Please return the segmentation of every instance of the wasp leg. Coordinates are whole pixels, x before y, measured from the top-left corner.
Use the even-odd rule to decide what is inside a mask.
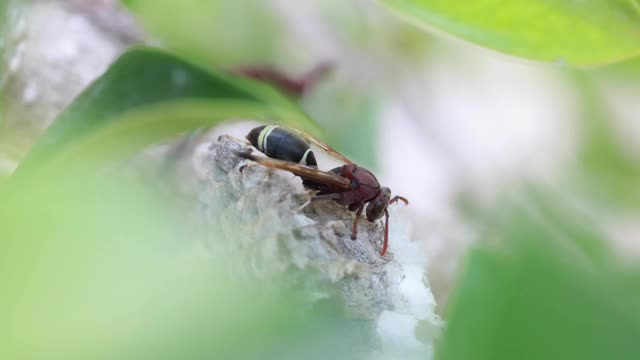
[[[310,199],[306,201],[300,206],[296,209],[297,212],[301,212],[303,210],[312,202],[313,198]]]
[[[328,194],[326,195],[316,195],[312,197],[304,203],[299,207],[297,209],[298,212],[302,211],[306,207],[313,202],[317,201],[330,200],[336,200],[340,198],[333,195],[339,195],[337,194]]]
[[[340,199],[340,194],[335,193],[333,194],[328,194],[316,195],[312,197],[300,206],[297,210],[297,211],[301,211],[306,207],[312,202],[319,201],[333,200],[336,201]]]
[[[332,193],[334,194],[326,194],[316,195],[309,201],[318,201],[333,200],[335,201],[340,199],[341,198],[341,194],[337,193]]]
[[[256,165],[255,164],[247,163],[242,165],[238,168],[239,172],[243,172],[247,169],[252,167]]]
[[[353,226],[352,232],[351,239],[354,240],[357,238],[357,224],[362,212],[364,208],[364,204],[361,204],[358,208],[356,212],[356,217],[354,221]]]
[[[389,223],[388,225],[389,219],[389,214],[387,210],[385,208],[385,220],[384,235],[384,239],[383,248],[380,255],[382,257],[384,256],[387,250],[388,244],[388,235]]]

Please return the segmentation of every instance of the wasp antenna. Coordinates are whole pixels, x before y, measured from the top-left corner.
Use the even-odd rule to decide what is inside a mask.
[[[401,201],[405,203],[405,205],[409,205],[409,201],[405,198],[401,196],[395,196],[390,200],[390,204],[394,203],[398,201]]]
[[[389,218],[389,214],[387,210],[385,208],[385,222],[384,235],[384,239],[383,248],[380,255],[381,257],[384,256],[387,250],[388,244],[388,240]]]

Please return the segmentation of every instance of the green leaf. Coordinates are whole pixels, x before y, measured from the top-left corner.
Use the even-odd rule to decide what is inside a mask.
[[[636,58],[602,67],[592,71],[592,74],[596,76],[599,79],[619,79],[625,81],[632,81],[636,82],[640,77],[640,58]]]
[[[251,63],[270,63],[279,56],[278,41],[281,37],[280,24],[271,12],[268,4],[259,0],[185,0],[181,1],[165,0],[128,0],[124,3],[153,37],[176,53],[203,64],[223,66],[236,66]]]
[[[605,241],[591,219],[583,215],[562,197],[555,194],[541,192],[532,196],[519,196],[518,201],[505,205],[491,217],[481,222],[485,231],[481,244],[471,252],[449,309],[448,324],[437,357],[442,360],[463,359],[570,359],[597,360],[605,358],[632,359],[637,358],[637,339],[640,334],[640,307],[636,299],[640,286],[629,279],[637,278],[638,274],[631,276],[618,264],[607,248]]]
[[[562,0],[512,0],[508,1],[480,0],[462,3],[448,0],[381,0],[407,19],[419,25],[440,30],[480,45],[514,55],[537,60],[565,62],[577,66],[589,66],[614,62],[640,55],[640,7],[636,0],[588,0],[584,1]]]
[[[573,72],[571,77],[581,101],[582,117],[581,148],[577,158],[579,166],[571,172],[573,176],[572,182],[583,185],[585,193],[595,200],[636,209],[640,208],[640,165],[621,146],[619,137],[616,133],[611,119],[612,115],[606,107],[603,99],[593,78],[582,72]],[[626,74],[626,78],[630,78],[631,74]]]
[[[282,279],[257,280],[230,276],[237,264],[248,259],[239,253],[217,256],[204,249],[205,241],[217,244],[234,239],[210,227],[205,230],[198,215],[198,202],[172,197],[172,192],[160,192],[136,172],[120,172],[121,167],[105,167],[106,162],[184,132],[215,124],[233,117],[278,120],[303,128],[314,129],[310,120],[292,103],[267,85],[222,73],[200,69],[172,55],[153,49],[134,49],[119,59],[108,71],[75,100],[50,127],[11,180],[0,188],[0,241],[4,250],[0,254],[0,331],[2,359],[180,359],[250,359],[347,358],[354,347],[351,340],[355,325],[340,318],[339,313],[315,314],[296,292],[277,285]]]
[[[170,54],[155,49],[139,48],[127,52],[111,66],[106,73],[81,94],[50,126],[18,169],[18,174],[48,162],[60,163],[84,159],[94,162],[138,149],[144,146],[166,140],[178,134],[215,124],[228,119],[242,117],[284,122],[297,127],[313,131],[315,127],[296,105],[270,87],[258,82],[221,72],[201,69]]]
[[[0,200],[0,242],[4,250],[0,254],[0,313],[3,319],[0,323],[0,359],[297,359],[315,352],[320,360],[330,353],[332,358],[347,358],[352,331],[346,321],[340,319],[337,311],[330,314],[313,314],[295,292],[281,289],[275,277],[259,281],[239,276],[233,270],[247,257],[237,253],[220,256],[207,252],[202,245],[206,240],[218,244],[234,239],[209,227],[205,235],[199,217],[193,215],[198,202],[178,201],[135,177],[113,170],[77,175],[66,172],[51,173],[17,184],[16,191]]]
[[[9,0],[0,4],[0,35],[4,37],[4,32],[7,21],[7,14],[10,4]],[[0,47],[1,50],[4,47]]]
[[[378,147],[375,142],[378,128],[378,109],[376,96],[369,94],[354,94],[347,84],[332,81],[320,85],[304,99],[305,108],[327,131],[329,143],[333,144],[337,150],[348,155],[351,160],[373,170],[377,168],[377,157]]]

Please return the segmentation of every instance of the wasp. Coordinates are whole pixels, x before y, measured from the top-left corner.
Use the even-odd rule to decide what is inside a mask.
[[[389,217],[388,206],[400,200],[408,205],[408,200],[401,196],[391,197],[391,190],[387,187],[381,186],[372,172],[354,163],[327,144],[309,134],[274,125],[255,127],[246,137],[248,141],[267,157],[253,155],[251,150],[240,153],[240,156],[266,167],[288,171],[301,178],[305,189],[317,191],[310,201],[330,200],[346,206],[348,210],[356,213],[356,217],[353,223],[351,239],[355,240],[357,236],[357,226],[359,219],[364,211],[369,222],[373,222],[385,215],[384,236],[384,242],[380,255],[384,256],[387,250],[388,244]],[[311,143],[345,164],[328,171],[323,171],[318,169],[316,158],[311,148]]]

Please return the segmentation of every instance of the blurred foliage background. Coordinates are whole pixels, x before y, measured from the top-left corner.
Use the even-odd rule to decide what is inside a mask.
[[[4,2],[0,8],[2,67],[0,112],[0,238],[3,243],[0,262],[2,358],[369,358],[378,345],[363,337],[357,322],[343,319],[336,303],[324,309],[307,309],[295,291],[279,291],[278,281],[231,281],[224,274],[234,258],[211,259],[204,255],[195,209],[122,169],[122,159],[151,144],[233,118],[264,120],[274,118],[316,132],[358,163],[376,170],[384,182],[410,199],[415,240],[427,243],[431,261],[428,275],[447,325],[436,346],[436,359],[630,359],[638,357],[634,341],[640,334],[638,246],[640,234],[640,61],[640,7],[637,1],[475,1],[471,4],[434,0],[285,1],[281,0],[79,1]],[[296,77],[324,61],[334,64],[333,71],[300,99],[289,99],[267,86],[225,75],[225,71],[247,65],[269,66]],[[45,14],[71,16],[68,29],[57,27],[59,43],[45,42]],[[172,53],[133,49],[79,96],[76,84],[89,85],[126,47],[142,43],[161,47]],[[87,22],[102,32],[86,41],[75,37]],[[69,80],[85,68],[61,65],[84,56],[87,70],[78,83]],[[59,83],[31,70],[29,60],[48,73],[61,73]],[[49,101],[55,93],[69,94],[65,103]],[[430,354],[403,353],[403,358],[428,358]]]

